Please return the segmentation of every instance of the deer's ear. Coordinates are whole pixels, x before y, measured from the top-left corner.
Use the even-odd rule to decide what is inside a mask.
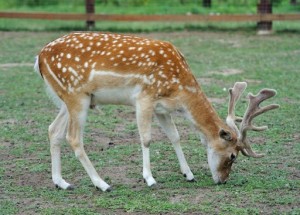
[[[219,134],[220,138],[221,138],[227,141],[231,141],[232,140],[232,136],[230,132],[223,129],[222,128],[219,132]]]

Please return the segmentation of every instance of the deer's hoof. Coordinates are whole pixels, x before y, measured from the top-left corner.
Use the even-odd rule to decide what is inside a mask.
[[[72,185],[70,185],[65,189],[68,190],[74,190],[75,188],[75,186],[71,184]]]

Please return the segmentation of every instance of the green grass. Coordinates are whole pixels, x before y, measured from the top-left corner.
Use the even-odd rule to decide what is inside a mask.
[[[179,172],[179,166],[173,148],[154,121],[153,137],[154,141],[151,146],[151,157],[153,174],[158,183],[157,187],[149,188],[144,184],[141,174],[142,163],[141,150],[132,108],[116,106],[104,106],[101,114],[96,111],[90,111],[85,131],[85,148],[96,168],[104,179],[113,186],[113,192],[105,193],[96,190],[69,146],[65,142],[62,148],[63,172],[64,178],[77,186],[74,191],[57,190],[52,183],[49,146],[46,130],[58,111],[45,94],[42,81],[27,63],[33,63],[34,57],[46,43],[66,33],[64,32],[0,32],[0,194],[0,214],[123,214],[127,212],[136,214],[299,214],[300,169],[299,162],[300,147],[299,126],[300,99],[299,92],[300,45],[299,34],[283,32],[266,37],[256,36],[249,32],[188,32],[143,34],[144,36],[171,41],[184,53],[193,71],[202,84],[202,88],[209,97],[221,99],[227,98],[227,90],[236,81],[249,81],[247,92],[255,93],[260,89],[265,87],[277,89],[278,95],[272,100],[282,107],[257,119],[257,124],[267,124],[270,130],[260,133],[251,133],[250,137],[256,144],[252,148],[267,155],[260,159],[251,159],[239,156],[227,185],[214,185],[207,164],[205,150],[186,120],[175,115],[175,120],[182,137],[182,145],[189,164],[197,180],[194,184],[186,182]],[[213,103],[222,118],[226,116],[226,102]],[[224,76],[221,71],[240,70],[239,74]],[[244,99],[238,107],[237,112],[242,115],[246,104]],[[9,66],[10,63],[17,63],[21,66]]]
[[[100,31],[132,33],[166,32],[189,31],[201,31],[208,32],[212,31],[219,32],[232,32],[241,31],[255,33],[256,29],[256,23],[245,22],[239,23],[232,22],[228,23],[199,23],[193,22],[187,23],[177,22],[179,23],[163,22],[116,22],[100,21],[96,23],[94,31]],[[54,20],[50,21],[46,20],[31,20],[9,19],[0,19],[0,30],[5,31],[32,31],[39,32],[50,31],[54,32],[61,31],[79,31],[86,30],[85,21],[66,21]],[[277,33],[300,33],[300,23],[291,21],[273,22],[273,26],[272,30]]]

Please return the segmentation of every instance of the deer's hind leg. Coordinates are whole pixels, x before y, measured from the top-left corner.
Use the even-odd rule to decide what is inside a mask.
[[[61,171],[61,142],[63,142],[66,138],[66,133],[68,122],[68,112],[66,107],[65,104],[62,104],[59,113],[56,118],[49,127],[48,134],[49,134],[50,146],[51,157],[52,171],[52,179],[54,183],[58,188],[67,189],[73,189],[73,185],[72,185],[68,183],[62,178]]]
[[[83,130],[91,100],[89,96],[76,96],[73,100],[68,102],[69,118],[67,133],[67,140],[71,146],[75,154],[88,174],[91,180],[95,187],[100,189],[103,191],[110,191],[111,189],[109,185],[102,179],[101,179],[87,155],[84,149],[83,144]]]

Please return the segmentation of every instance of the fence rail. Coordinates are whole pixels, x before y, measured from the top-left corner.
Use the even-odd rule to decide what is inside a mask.
[[[0,12],[0,18],[21,19],[30,19],[53,20],[84,20],[107,21],[117,21],[154,22],[158,21],[175,22],[251,22],[274,21],[293,21],[300,20],[300,14],[254,14],[248,15],[244,14],[228,15],[230,14],[212,15],[125,15],[103,14],[84,14],[62,13],[46,13],[12,12]]]

